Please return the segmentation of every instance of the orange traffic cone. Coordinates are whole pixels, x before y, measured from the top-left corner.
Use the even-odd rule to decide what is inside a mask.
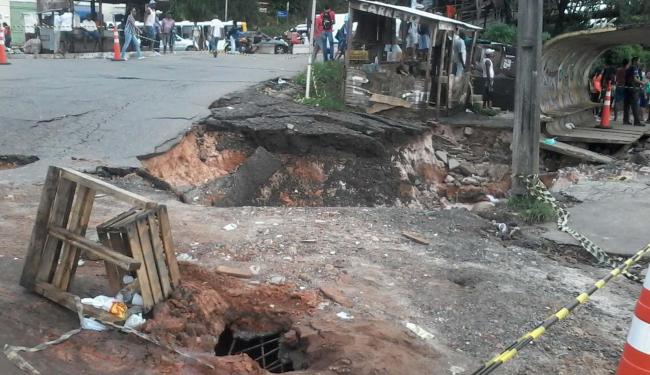
[[[124,61],[121,57],[121,52],[119,39],[119,35],[118,31],[117,26],[115,26],[113,31],[114,37],[114,44],[113,48],[114,56],[112,60],[113,61]]]
[[[650,276],[649,272],[645,280],[641,294],[637,303],[634,315],[621,360],[616,375],[650,375]]]
[[[610,122],[611,112],[610,114],[611,108],[611,91],[612,87],[611,82],[609,82],[605,96],[603,107],[601,114],[601,121],[600,128],[611,129]]]
[[[0,25],[0,65],[7,65],[11,64],[7,61],[7,57],[5,43],[4,29],[5,28]]]

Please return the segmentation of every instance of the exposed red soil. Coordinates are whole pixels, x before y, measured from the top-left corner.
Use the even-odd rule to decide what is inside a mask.
[[[166,181],[174,186],[197,186],[219,177],[227,175],[237,169],[250,154],[246,149],[221,148],[221,144],[227,143],[226,135],[211,133],[188,132],[181,141],[166,153],[142,160],[142,165],[155,176]],[[231,138],[234,134],[228,134]]]
[[[196,265],[181,263],[182,283],[169,300],[155,308],[155,319],[148,321],[143,330],[164,342],[194,354],[213,355],[219,336],[227,326],[236,331],[267,333],[289,332],[284,336],[294,337],[294,346],[301,347],[309,363],[309,369],[297,372],[304,374],[327,373],[378,374],[421,374],[431,370],[432,361],[439,356],[425,345],[407,334],[403,328],[389,322],[358,319],[349,322],[329,317],[316,308],[323,298],[318,290],[297,291],[291,284],[282,285],[260,284],[215,273]],[[248,357],[241,356],[212,357],[209,362],[219,369],[231,368],[229,374],[259,374],[267,373]],[[175,369],[182,373],[193,373],[184,365]]]

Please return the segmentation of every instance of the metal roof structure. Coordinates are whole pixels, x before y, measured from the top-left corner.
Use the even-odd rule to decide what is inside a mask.
[[[429,23],[436,23],[442,25],[446,25],[450,28],[457,27],[463,29],[477,31],[482,30],[481,27],[443,16],[438,14],[426,12],[425,11],[403,6],[388,4],[376,1],[364,0],[350,0],[351,8],[358,10],[391,18],[399,19],[406,22]]]

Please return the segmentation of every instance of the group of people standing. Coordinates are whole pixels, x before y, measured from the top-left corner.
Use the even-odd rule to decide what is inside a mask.
[[[162,43],[163,49],[163,53],[167,53],[168,48],[170,53],[174,53],[175,25],[175,21],[168,12],[161,21],[158,17],[155,8],[156,4],[155,0],[150,0],[144,11],[144,26],[142,31],[136,24],[137,8],[132,8],[123,26],[124,34],[124,42],[121,53],[121,59],[126,60],[126,52],[130,45],[133,45],[138,59],[143,59],[141,51],[141,37],[147,40],[150,48],[156,55],[160,55],[156,49],[160,50],[160,43]]]
[[[590,84],[591,98],[593,102],[600,103],[602,102],[609,85],[615,88],[611,102],[611,106],[615,121],[617,120],[619,112],[623,106],[623,124],[628,125],[643,126],[642,115],[642,108],[648,108],[648,114],[645,122],[650,123],[650,71],[644,72],[639,63],[639,57],[634,57],[630,60],[624,59],[618,67],[609,64],[603,69],[597,69],[591,77]],[[595,108],[593,113],[598,116],[601,112],[599,108]],[[633,118],[633,123],[630,122],[630,112]]]
[[[345,51],[347,48],[347,16],[343,26],[338,29],[336,35],[334,35],[334,26],[336,23],[336,17],[335,13],[330,7],[326,7],[320,14],[316,15],[314,22],[314,44],[313,57],[315,58],[321,50],[322,51],[324,61],[328,61],[338,59],[344,56]],[[334,38],[336,38],[338,45],[338,51],[336,57],[334,55]]]

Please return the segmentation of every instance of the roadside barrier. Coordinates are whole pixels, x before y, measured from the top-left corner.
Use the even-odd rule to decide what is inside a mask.
[[[5,44],[4,29],[5,28],[0,25],[0,65],[7,65],[11,64],[7,61],[6,47]]]
[[[530,176],[519,176],[525,183],[528,193],[537,200],[545,202],[552,206],[557,216],[557,225],[559,230],[567,233],[580,242],[583,247],[602,264],[613,267],[607,276],[595,282],[593,286],[550,316],[531,331],[524,335],[478,369],[471,375],[483,375],[490,374],[503,364],[514,358],[521,350],[537,340],[552,326],[565,319],[579,306],[587,303],[594,293],[606,286],[608,282],[622,274],[633,281],[640,281],[639,277],[628,272],[630,268],[646,255],[650,253],[650,244],[625,261],[616,263],[599,247],[586,237],[569,227],[568,222],[569,214],[551,194],[536,174]],[[647,276],[644,285],[644,292],[637,308],[637,316],[641,310],[644,320],[635,319],[626,348],[629,357],[624,356],[620,366],[626,366],[631,363],[630,371],[625,367],[625,371],[616,375],[650,375],[650,370],[643,372],[637,371],[635,365],[641,361],[650,369],[650,290],[650,282]],[[611,90],[611,85],[607,90]]]
[[[650,272],[646,277],[639,299],[637,303],[632,323],[626,342],[620,364],[617,371],[617,375],[650,375]]]
[[[575,299],[565,305],[529,332],[516,341],[473,373],[471,375],[483,375],[490,374],[500,366],[514,358],[521,350],[540,338],[548,329],[557,323],[565,319],[579,306],[588,302],[590,297],[596,292],[604,287],[607,283],[625,272],[643,257],[650,253],[650,244],[643,249],[611,271],[607,276],[595,282],[591,288],[577,296]],[[646,330],[642,332],[647,335],[644,348],[650,348],[650,323],[643,323]],[[622,372],[617,375],[635,375],[650,374],[650,372],[636,372]],[[647,363],[650,354],[645,354]],[[630,351],[630,356],[635,355]]]
[[[609,81],[605,96],[603,106],[601,113],[601,121],[600,128],[611,129],[610,123],[611,111],[611,95],[612,85]]]

